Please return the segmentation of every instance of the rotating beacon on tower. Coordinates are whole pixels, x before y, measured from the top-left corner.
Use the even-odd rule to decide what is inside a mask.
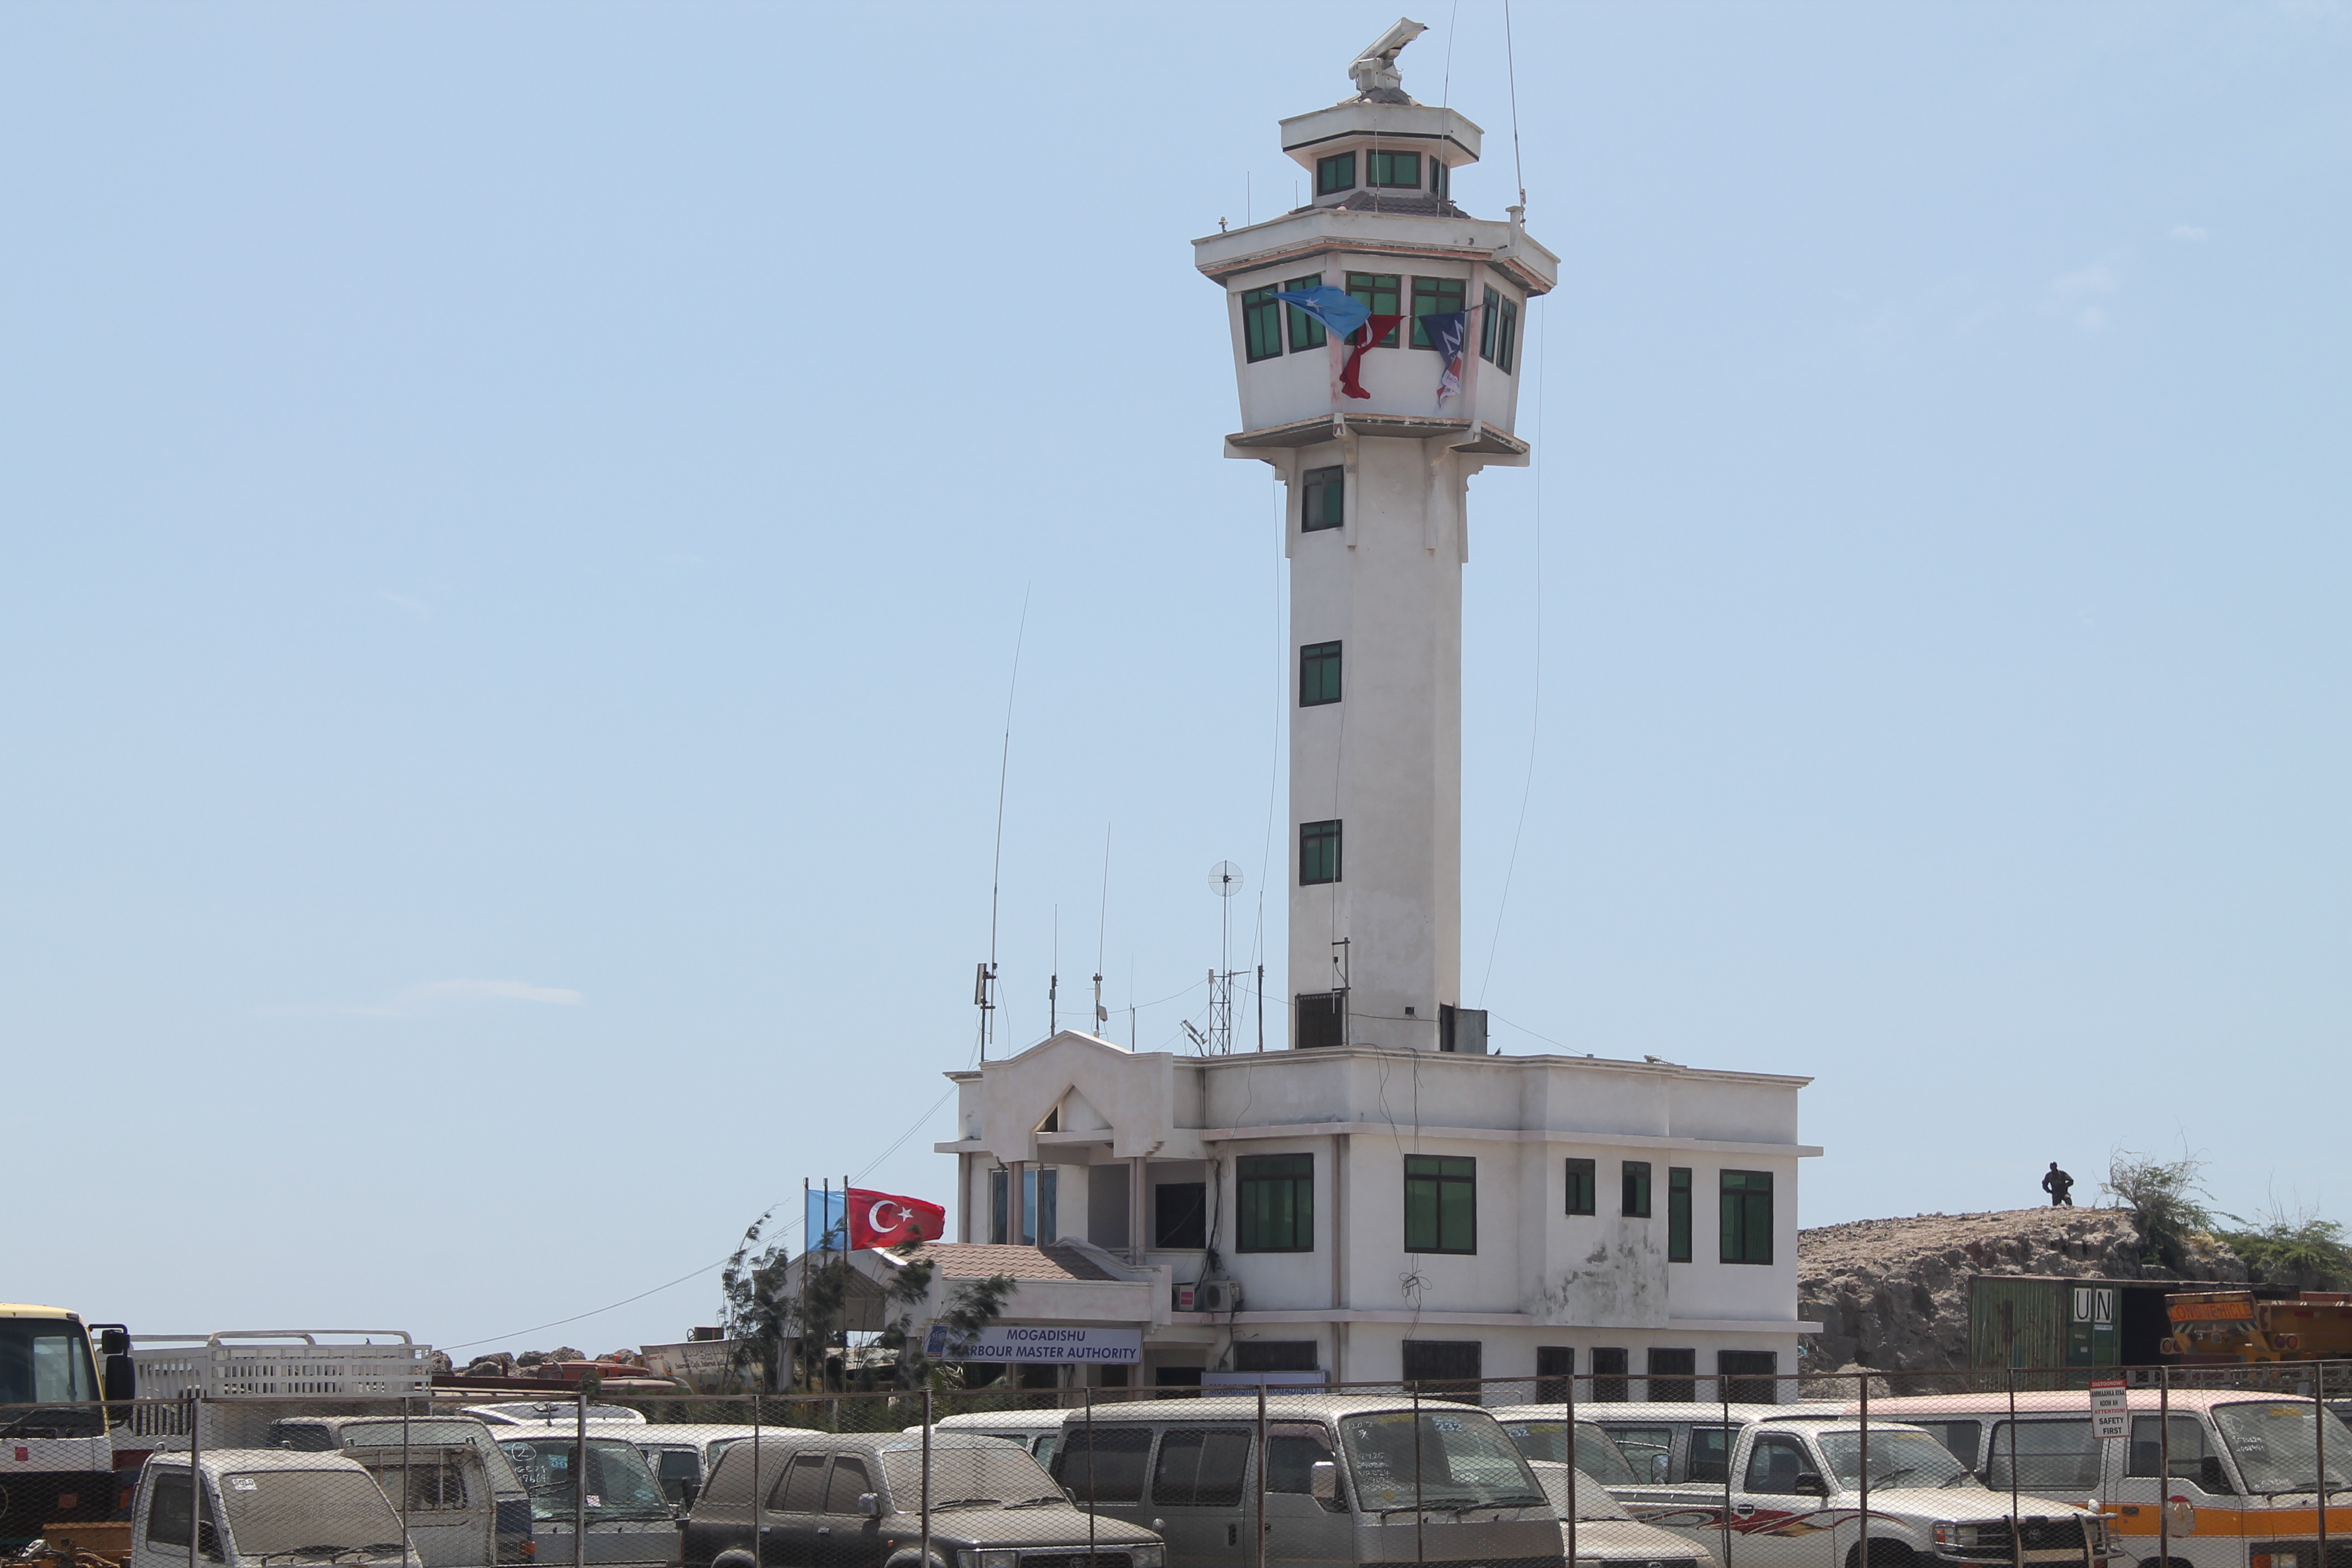
[[[1530,447],[1516,435],[1526,302],[1554,286],[1559,259],[1526,235],[1518,205],[1501,222],[1469,217],[1450,197],[1453,173],[1478,160],[1482,131],[1458,111],[1420,104],[1402,91],[1395,57],[1423,27],[1402,20],[1349,67],[1358,91],[1337,105],[1282,121],[1283,150],[1309,173],[1312,201],[1276,218],[1194,241],[1198,269],[1226,290],[1243,428],[1224,440],[1226,456],[1266,461],[1284,481],[1286,553],[1291,563],[1289,931],[1292,1048],[1361,1044],[1429,1050],[1484,1051],[1485,1017],[1460,1008],[1461,579],[1467,557],[1466,480],[1486,466],[1526,467]]]

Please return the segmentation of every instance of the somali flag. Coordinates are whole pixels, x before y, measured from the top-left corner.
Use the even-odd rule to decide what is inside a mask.
[[[1459,392],[1462,382],[1466,326],[1466,311],[1426,314],[1419,318],[1422,328],[1441,356],[1441,374],[1438,384],[1436,405],[1441,409],[1446,398]]]
[[[1345,341],[1366,322],[1371,313],[1369,307],[1340,289],[1327,284],[1298,291],[1277,291],[1275,298],[1295,307],[1321,323],[1337,340]]]
[[[808,1191],[804,1196],[803,1252],[847,1251],[848,1224],[847,1194],[845,1190]]]

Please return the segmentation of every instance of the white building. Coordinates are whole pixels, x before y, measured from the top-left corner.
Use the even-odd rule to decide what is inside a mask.
[[[1225,290],[1243,418],[1225,452],[1272,463],[1286,483],[1294,626],[1289,1050],[1232,1056],[1141,1054],[1069,1032],[961,1074],[957,1141],[959,1243],[938,1247],[941,1283],[1003,1271],[1021,1279],[1006,1321],[1137,1331],[1146,1382],[1224,1373],[1363,1381],[1622,1373],[1656,1398],[1712,1393],[1717,1374],[1795,1370],[1797,1167],[1799,1079],[1570,1057],[1486,1055],[1485,1015],[1459,1006],[1460,632],[1467,479],[1486,465],[1524,466],[1528,445],[1515,434],[1526,301],[1553,286],[1557,259],[1510,221],[1474,220],[1450,201],[1451,171],[1477,160],[1481,131],[1456,111],[1417,105],[1400,89],[1393,56],[1419,27],[1403,23],[1355,66],[1357,97],[1282,123],[1285,148],[1313,177],[1314,202],[1276,219],[1195,242],[1199,268]],[[1357,397],[1342,386],[1349,347],[1276,294],[1321,284],[1397,317],[1396,345],[1364,352]],[[1452,311],[1466,313],[1458,388],[1441,395],[1442,339]],[[1087,1367],[1088,1379],[1126,1382],[1126,1369]]]

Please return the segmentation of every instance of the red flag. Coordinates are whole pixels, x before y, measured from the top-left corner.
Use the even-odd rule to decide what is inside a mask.
[[[942,1206],[919,1200],[870,1190],[850,1188],[847,1192],[849,1246],[852,1249],[889,1248],[925,1240],[939,1240],[945,1233],[945,1212]]]
[[[1374,314],[1348,341],[1353,346],[1341,369],[1340,384],[1343,393],[1349,397],[1367,399],[1372,395],[1360,384],[1357,374],[1359,364],[1366,349],[1386,338],[1404,318],[1401,315]]]

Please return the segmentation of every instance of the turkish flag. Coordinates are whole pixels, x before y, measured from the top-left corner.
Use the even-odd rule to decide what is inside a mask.
[[[942,1237],[945,1231],[944,1207],[920,1200],[869,1190],[851,1188],[847,1192],[849,1246],[852,1249],[888,1248]]]

